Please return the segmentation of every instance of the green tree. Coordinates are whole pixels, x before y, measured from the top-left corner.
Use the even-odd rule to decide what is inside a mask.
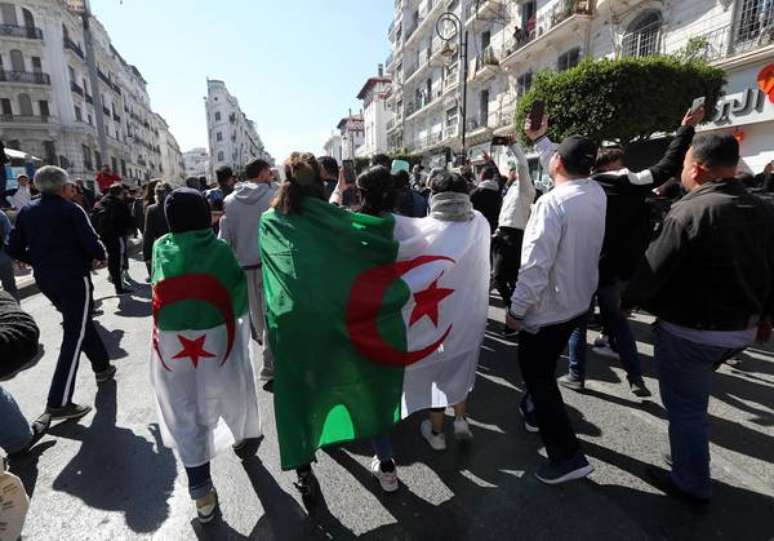
[[[522,133],[525,120],[535,100],[544,100],[550,123],[549,135],[556,141],[573,134],[585,135],[598,142],[611,141],[624,145],[637,140],[646,139],[658,132],[671,132],[677,129],[685,113],[695,98],[705,95],[707,111],[713,111],[726,82],[724,70],[710,66],[701,60],[686,60],[684,56],[652,56],[643,58],[587,60],[571,70],[560,72],[543,71],[537,75],[530,90],[519,101],[514,121],[518,133]]]

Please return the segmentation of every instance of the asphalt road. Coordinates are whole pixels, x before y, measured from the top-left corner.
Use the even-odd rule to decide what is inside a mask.
[[[368,445],[354,444],[319,452],[316,468],[324,498],[313,510],[306,510],[292,485],[294,474],[280,472],[271,393],[259,391],[265,438],[255,458],[242,462],[229,452],[213,462],[213,477],[221,499],[222,517],[204,528],[196,523],[183,469],[173,453],[161,445],[149,376],[150,289],[143,282],[131,298],[115,298],[102,270],[94,283],[104,314],[99,319],[100,330],[118,369],[117,381],[97,389],[87,361],[83,359],[74,400],[95,405],[95,411],[79,422],[56,425],[28,457],[12,464],[33,499],[23,536],[29,540],[214,539],[406,539],[741,539],[774,540],[774,357],[770,351],[751,350],[738,368],[724,367],[717,373],[710,409],[715,500],[706,512],[699,512],[664,495],[647,482],[646,466],[664,467],[660,454],[666,449],[666,425],[660,399],[639,400],[630,395],[622,368],[590,353],[589,389],[583,394],[563,391],[575,424],[596,470],[588,480],[561,487],[545,487],[531,475],[541,461],[539,438],[523,431],[515,411],[523,389],[517,369],[515,344],[498,338],[503,311],[494,306],[469,412],[475,440],[468,449],[457,446],[449,432],[449,449],[443,454],[432,452],[419,435],[420,414],[406,420],[394,430],[393,438],[402,486],[396,494],[384,495],[367,470],[371,455]],[[23,305],[41,326],[44,354],[40,364],[7,384],[30,419],[42,411],[61,336],[60,318],[42,294],[25,298]],[[633,323],[650,388],[656,392],[647,318],[637,317]],[[133,260],[131,274],[141,281],[145,272],[141,262]]]

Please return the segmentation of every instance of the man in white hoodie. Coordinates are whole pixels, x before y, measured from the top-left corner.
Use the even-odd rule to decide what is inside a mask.
[[[598,149],[592,141],[574,135],[564,140],[544,165],[554,181],[555,188],[538,200],[529,219],[524,235],[521,266],[516,286],[507,315],[507,326],[520,331],[518,357],[525,386],[535,411],[529,412],[525,400],[521,407],[527,430],[532,415],[547,451],[548,460],[536,473],[537,478],[546,484],[556,484],[585,477],[593,471],[583,452],[571,424],[555,378],[557,362],[574,328],[584,320],[598,284],[598,264],[604,236],[607,200],[604,192],[596,181],[589,179]],[[537,132],[528,129],[527,134],[540,149],[545,129]]]
[[[227,242],[232,248],[245,274],[247,282],[253,337],[262,347],[263,366],[260,375],[262,381],[273,380],[274,368],[273,358],[269,347],[265,325],[265,307],[262,284],[262,276],[258,232],[258,226],[262,214],[269,209],[277,188],[272,184],[273,176],[270,165],[264,160],[256,159],[246,164],[244,172],[246,180],[238,184],[232,193],[226,197],[224,204],[224,214],[220,222],[219,238]]]

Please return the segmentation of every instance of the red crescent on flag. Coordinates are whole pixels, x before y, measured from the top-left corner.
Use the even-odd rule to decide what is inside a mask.
[[[231,298],[227,289],[215,278],[208,274],[186,274],[164,280],[156,284],[153,288],[152,311],[154,327],[153,340],[153,345],[165,369],[170,370],[164,362],[159,348],[157,328],[159,312],[165,307],[184,300],[195,300],[205,302],[216,308],[223,316],[227,333],[227,348],[224,356],[220,364],[221,367],[229,357],[234,345],[236,324]]]
[[[393,366],[409,366],[429,356],[441,346],[452,330],[451,324],[437,341],[421,350],[404,352],[397,349],[383,339],[378,331],[377,321],[386,291],[393,282],[413,269],[437,261],[455,262],[452,258],[440,256],[421,256],[412,260],[379,266],[361,273],[356,279],[351,291],[347,306],[347,326],[351,341],[360,354],[376,362]]]

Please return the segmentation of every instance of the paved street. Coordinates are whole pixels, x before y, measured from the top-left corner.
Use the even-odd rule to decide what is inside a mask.
[[[649,464],[664,468],[660,455],[666,446],[666,426],[660,398],[642,401],[630,395],[622,369],[591,353],[588,391],[584,395],[563,391],[574,421],[596,470],[589,480],[557,488],[543,486],[531,475],[539,463],[539,437],[523,432],[515,412],[523,388],[516,365],[514,344],[488,333],[470,409],[475,441],[469,449],[459,448],[450,436],[446,454],[433,453],[419,436],[418,414],[395,428],[393,438],[403,485],[398,493],[384,496],[367,471],[370,449],[360,443],[319,452],[316,468],[325,500],[308,514],[292,486],[293,474],[280,472],[270,391],[260,390],[265,438],[255,458],[242,463],[232,454],[221,455],[213,462],[213,477],[222,502],[223,519],[203,528],[194,521],[184,471],[173,453],[161,445],[148,373],[150,290],[143,282],[132,298],[114,298],[104,270],[94,281],[103,312],[98,325],[118,368],[117,381],[97,389],[87,361],[83,359],[74,400],[95,405],[95,411],[80,422],[56,425],[30,457],[14,464],[33,499],[24,535],[29,540],[66,539],[348,539],[360,536],[370,539],[727,539],[774,540],[774,356],[768,351],[751,350],[738,368],[723,367],[716,376],[711,409],[712,464],[716,496],[708,511],[702,514],[670,499],[647,483],[644,471]],[[22,303],[40,324],[45,351],[42,362],[7,385],[31,419],[42,411],[61,334],[58,316],[43,296],[36,293]],[[634,323],[649,385],[655,392],[648,321],[640,317]],[[499,331],[503,310],[492,307],[490,331]],[[132,261],[132,276],[142,281],[145,270],[140,261]]]

